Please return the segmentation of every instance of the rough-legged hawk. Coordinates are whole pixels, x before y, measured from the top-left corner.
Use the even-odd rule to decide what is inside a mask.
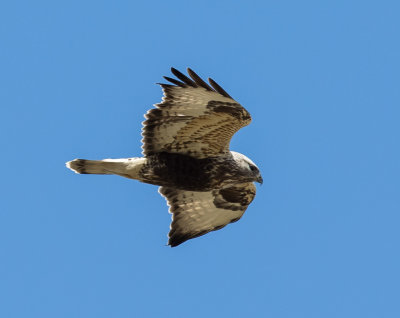
[[[251,120],[250,114],[211,78],[208,84],[190,69],[187,70],[190,78],[173,68],[172,72],[179,80],[168,77],[163,77],[172,84],[160,84],[164,93],[163,101],[147,112],[142,131],[143,157],[137,158],[94,160],[77,159],[67,162],[67,167],[79,174],[114,174],[159,186],[159,192],[166,198],[172,218],[168,244],[172,247],[176,246],[188,240],[222,228],[228,224],[239,220],[255,196],[256,188],[253,182],[263,182],[258,168],[250,159],[243,155],[229,150],[229,144],[232,137],[239,129],[249,124]]]

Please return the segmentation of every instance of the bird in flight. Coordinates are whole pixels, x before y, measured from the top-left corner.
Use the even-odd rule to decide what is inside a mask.
[[[209,85],[188,67],[187,71],[190,78],[172,67],[171,70],[176,78],[164,77],[170,84],[160,84],[164,94],[161,102],[147,112],[142,130],[142,150],[143,157],[96,160],[76,159],[65,163],[68,168],[79,174],[113,174],[159,186],[159,193],[166,198],[172,218],[169,235],[168,245],[174,247],[188,240],[222,228],[230,223],[238,221],[254,198],[256,193],[254,182],[262,183],[263,179],[257,166],[246,156],[229,149],[230,140],[237,131],[251,122],[251,115],[213,80],[208,78]]]

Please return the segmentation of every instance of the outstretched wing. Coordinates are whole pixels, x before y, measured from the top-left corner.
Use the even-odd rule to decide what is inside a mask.
[[[243,183],[230,188],[213,190],[209,192],[198,192],[179,190],[174,188],[160,187],[158,192],[166,198],[167,203],[170,207],[169,211],[172,215],[171,229],[169,233],[169,240],[168,244],[172,247],[176,246],[190,239],[198,237],[212,231],[218,230],[230,223],[238,221],[254,198],[256,192],[256,188],[253,183]]]
[[[164,94],[162,103],[156,104],[156,108],[149,110],[145,116],[142,132],[143,154],[148,155],[160,152],[178,153],[192,156],[198,158],[204,158],[222,155],[228,152],[231,138],[238,130],[251,122],[251,115],[215,82],[209,78],[209,85],[190,69],[187,70],[191,79],[172,67],[171,72],[181,81],[168,77],[164,78],[175,85],[161,84]]]

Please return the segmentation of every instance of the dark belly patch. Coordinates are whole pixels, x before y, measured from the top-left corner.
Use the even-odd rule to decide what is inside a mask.
[[[153,155],[147,156],[148,162],[141,170],[141,174],[145,182],[157,185],[172,187],[192,191],[206,191],[216,187],[218,184],[216,180],[221,180],[221,170],[216,163],[217,158],[210,158],[198,159],[185,155],[162,152]]]

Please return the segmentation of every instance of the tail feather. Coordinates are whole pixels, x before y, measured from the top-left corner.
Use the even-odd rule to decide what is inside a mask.
[[[66,163],[67,167],[76,173],[81,174],[114,174],[122,176],[129,178],[136,179],[139,177],[139,172],[145,161],[145,158],[128,158],[124,159],[113,159],[97,160],[75,159]]]
[[[66,166],[70,169],[79,174],[113,174],[112,172],[108,171],[106,165],[100,160],[75,159],[66,163]]]

